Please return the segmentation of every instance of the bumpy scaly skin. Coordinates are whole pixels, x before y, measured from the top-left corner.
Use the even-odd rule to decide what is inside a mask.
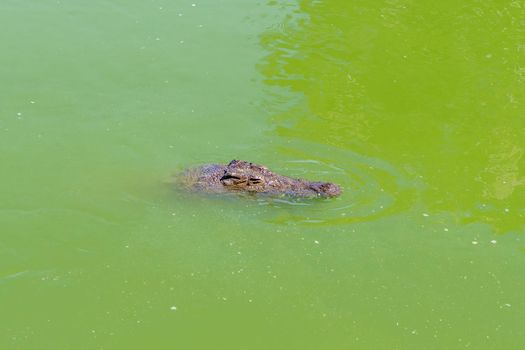
[[[339,195],[341,191],[338,185],[327,182],[313,182],[302,179],[297,179],[275,174],[266,167],[248,162],[239,160],[232,160],[228,165],[210,164],[186,170],[179,178],[179,184],[196,191],[210,193],[242,192],[249,193],[259,193],[271,195],[285,195],[293,197],[334,197]]]

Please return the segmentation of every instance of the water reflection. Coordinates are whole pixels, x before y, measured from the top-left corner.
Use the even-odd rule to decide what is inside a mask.
[[[342,207],[352,211],[350,217],[315,219],[319,222],[346,222],[375,219],[374,206],[383,215],[417,207],[436,213],[450,213],[461,222],[479,221],[491,224],[496,232],[522,231],[525,220],[523,163],[525,107],[518,102],[525,97],[520,73],[519,36],[518,9],[513,6],[490,10],[489,5],[463,6],[436,5],[429,11],[424,11],[416,4],[406,1],[389,1],[377,5],[346,1],[304,2],[283,21],[282,30],[270,30],[261,37],[261,43],[269,51],[259,68],[274,99],[266,101],[265,107],[273,116],[270,121],[278,144],[285,144],[291,149],[280,153],[298,159],[325,159],[325,155],[307,156],[320,147],[327,147],[324,154],[331,154],[329,163],[339,167],[329,175],[342,178],[342,182],[360,189],[363,201],[349,199]],[[386,182],[397,184],[381,195],[379,190]],[[403,190],[399,191],[399,178],[405,182]],[[441,26],[445,20],[453,26]],[[366,202],[366,194],[375,199]],[[294,221],[304,221],[300,214]],[[376,12],[377,16],[360,16]]]

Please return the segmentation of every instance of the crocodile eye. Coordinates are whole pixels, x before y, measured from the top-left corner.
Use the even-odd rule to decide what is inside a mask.
[[[220,178],[220,181],[231,179],[241,180],[239,179],[241,178],[233,175],[232,175],[227,174]]]
[[[230,186],[237,187],[245,185],[249,185],[247,183],[247,179],[240,176],[237,176],[229,174],[226,174],[220,178],[220,182],[225,186]]]

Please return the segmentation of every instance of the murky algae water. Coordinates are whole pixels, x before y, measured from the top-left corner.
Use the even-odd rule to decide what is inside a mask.
[[[0,77],[0,349],[521,349],[525,347],[525,156],[525,4],[521,1],[476,1],[423,3],[412,1],[108,1],[4,0],[0,5]],[[286,175],[338,182],[345,191],[335,200],[294,201],[287,199],[199,197],[172,189],[164,180],[185,167],[206,162],[227,162],[234,158],[256,161]]]

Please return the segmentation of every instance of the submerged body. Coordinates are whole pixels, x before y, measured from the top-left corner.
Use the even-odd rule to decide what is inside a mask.
[[[284,195],[294,197],[312,198],[313,197],[334,197],[339,195],[341,191],[338,185],[327,182],[315,182],[278,175],[267,168],[263,166],[240,160],[232,160],[228,165],[212,164],[204,165],[199,167],[188,169],[179,176],[179,184],[191,190],[208,193],[222,193],[233,192],[256,193],[271,195]]]

